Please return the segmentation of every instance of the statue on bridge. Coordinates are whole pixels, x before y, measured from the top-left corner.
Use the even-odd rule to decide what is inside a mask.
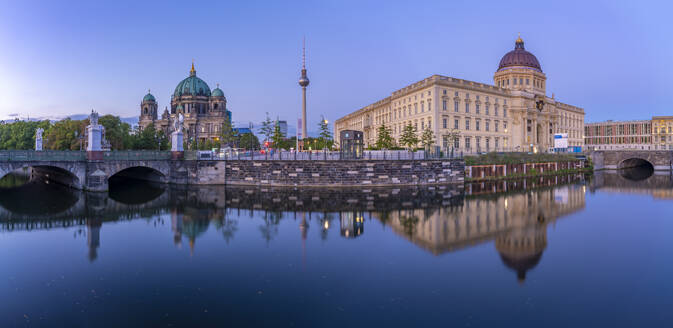
[[[173,124],[174,131],[171,134],[171,151],[176,152],[184,152],[183,137],[183,131],[182,133],[184,122],[184,117],[182,113],[178,112],[178,113],[174,119]]]
[[[44,129],[40,128],[39,127],[36,131],[35,144],[35,150],[38,151],[42,151],[43,149],[43,135]]]

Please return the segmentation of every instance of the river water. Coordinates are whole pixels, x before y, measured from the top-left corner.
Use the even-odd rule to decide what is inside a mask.
[[[467,185],[463,188],[337,189],[189,188],[169,187],[126,181],[113,185],[109,194],[76,192],[56,185],[11,178],[0,192],[0,327],[133,327],[262,326],[285,327],[572,327],[670,327],[673,323],[673,183],[669,175],[643,175],[601,172],[589,178],[579,175]]]

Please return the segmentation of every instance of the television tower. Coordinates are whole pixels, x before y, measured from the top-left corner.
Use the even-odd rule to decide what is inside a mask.
[[[305,64],[305,38],[303,39],[302,56],[302,63],[301,76],[298,82],[302,89],[302,116],[301,127],[297,127],[301,129],[301,133],[302,139],[307,137],[306,120],[306,88],[310,82],[307,76],[307,72]]]

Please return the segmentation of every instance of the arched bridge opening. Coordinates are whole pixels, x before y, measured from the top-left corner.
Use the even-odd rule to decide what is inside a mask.
[[[144,190],[144,188],[155,189],[160,188],[160,185],[167,182],[167,178],[163,173],[156,169],[142,166],[134,166],[119,171],[112,175],[108,179],[108,183],[111,193],[116,193],[124,191],[140,190]]]
[[[654,171],[654,165],[649,161],[645,159],[639,158],[629,158],[620,162],[618,166],[619,171],[621,176],[629,180],[637,181],[646,179],[653,175]]]
[[[76,189],[82,189],[82,185],[80,180],[75,174],[64,168],[50,165],[26,165],[24,166],[16,167],[12,170],[0,176],[0,188],[13,188],[20,187],[26,184],[33,183],[53,183]]]

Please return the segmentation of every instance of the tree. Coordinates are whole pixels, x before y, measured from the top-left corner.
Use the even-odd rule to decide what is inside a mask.
[[[322,117],[318,125],[320,133],[318,137],[315,142],[315,148],[318,149],[326,149],[324,148],[330,149],[333,147],[334,143],[331,131],[329,130],[328,121]]]
[[[229,146],[229,147],[233,146],[236,141],[238,138],[237,134],[232,125],[231,121],[228,119],[226,119],[222,127],[222,131],[220,137],[220,142],[222,146]]]
[[[239,147],[246,149],[258,149],[260,148],[260,144],[258,138],[252,133],[248,132],[241,135],[240,138],[239,143]]]
[[[4,124],[0,124],[0,149],[24,149],[22,150],[34,149],[35,141],[35,136],[37,128],[43,128],[46,132],[50,127],[49,121],[23,121],[17,120],[13,122]]]
[[[105,129],[105,138],[110,142],[112,150],[123,150],[129,148],[132,146],[128,144],[129,140],[128,136],[130,131],[130,126],[128,123],[122,122],[120,118],[116,116],[110,115],[105,115],[99,118],[99,122]]]
[[[434,143],[434,136],[433,132],[430,128],[426,128],[423,132],[421,136],[421,142],[424,148],[424,149],[428,150]]]
[[[260,129],[260,134],[261,134],[265,137],[263,141],[268,141],[271,136],[272,136],[274,127],[273,128],[274,122],[270,119],[268,111],[266,114],[266,119],[262,122],[262,126]]]
[[[157,136],[157,132],[153,123],[151,123],[140,131],[140,132],[135,134],[132,149],[145,150],[155,150],[159,147],[160,141]]]
[[[389,127],[385,126],[385,124],[383,124],[378,128],[377,133],[377,140],[375,144],[376,148],[379,149],[390,149],[394,147],[394,140],[391,135],[391,131]]]
[[[66,119],[56,122],[47,130],[45,132],[44,137],[46,140],[45,149],[56,150],[80,150],[80,141],[84,146],[84,140],[77,139],[80,137],[84,137],[86,125],[88,124],[88,120],[72,120],[66,117]]]
[[[417,145],[419,141],[417,136],[417,132],[415,127],[413,125],[409,124],[404,127],[402,134],[400,138],[400,143],[405,146],[409,149],[411,149]]]
[[[285,137],[282,132],[280,128],[280,125],[276,122],[273,132],[272,139],[274,149],[275,148],[282,148]]]
[[[447,136],[451,144],[451,155],[453,158],[454,147],[456,143],[459,139],[460,138],[460,134],[459,130],[455,129],[454,128],[448,136]]]

